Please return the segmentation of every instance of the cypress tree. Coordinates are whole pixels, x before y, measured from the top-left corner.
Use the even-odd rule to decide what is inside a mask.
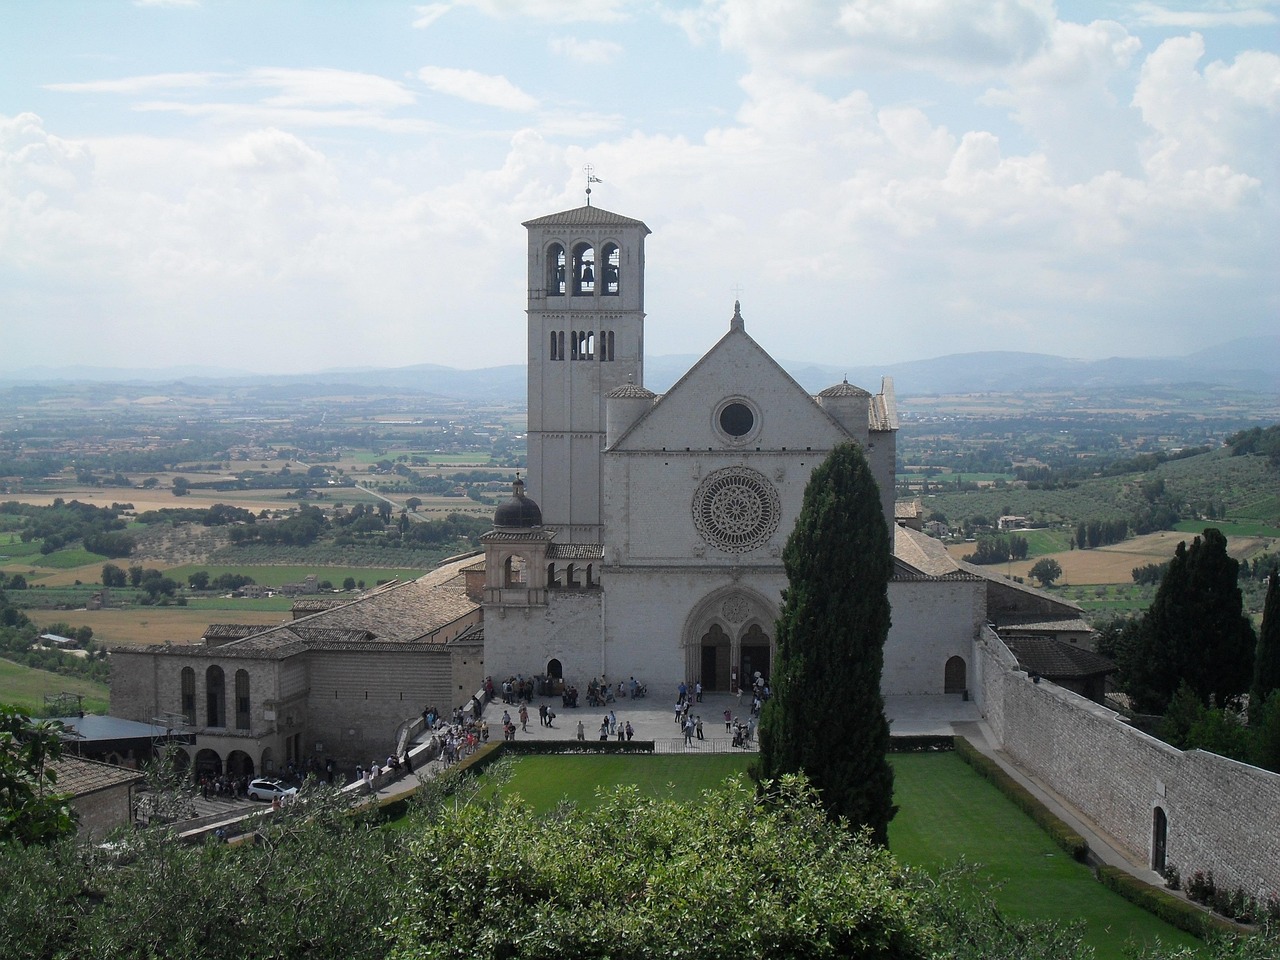
[[[1261,627],[1255,652],[1253,679],[1250,694],[1250,720],[1255,723],[1255,716],[1260,720],[1264,701],[1274,692],[1280,689],[1280,578],[1274,570],[1269,574]],[[1280,699],[1273,708],[1280,712]]]
[[[1180,542],[1150,606],[1132,642],[1120,652],[1121,681],[1139,709],[1162,713],[1184,680],[1203,704],[1222,708],[1248,690],[1253,670],[1255,639],[1252,625],[1243,612],[1243,601],[1238,582],[1238,562],[1228,556],[1225,536],[1217,528],[1209,528],[1188,547]]]
[[[893,567],[889,534],[874,477],[860,448],[851,442],[837,447],[810,477],[799,516],[782,555],[788,579],[777,629],[777,655],[772,678],[773,695],[765,706],[760,729],[760,774],[771,779],[802,770],[810,779],[829,814],[845,818],[854,826],[868,826],[877,843],[887,843],[887,826],[896,809],[892,804],[893,774],[887,760],[889,729],[880,688],[884,645],[891,623],[887,590]]]

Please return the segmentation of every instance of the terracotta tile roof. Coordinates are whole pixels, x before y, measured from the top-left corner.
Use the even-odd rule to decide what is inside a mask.
[[[207,626],[203,634],[203,639],[208,640],[212,639],[219,640],[237,640],[261,632],[264,628],[262,624],[223,624],[211,624]]]
[[[140,772],[119,766],[64,755],[51,765],[57,774],[55,789],[61,793],[67,793],[77,797],[129,783],[142,781],[144,777]]]
[[[1033,636],[1007,636],[1002,639],[1011,652],[1016,656],[1021,667],[1029,673],[1035,673],[1050,680],[1071,679],[1083,679],[1113,673],[1118,667],[1107,658],[1093,652],[1053,638]]]
[[[608,211],[596,206],[585,205],[573,209],[536,218],[522,223],[524,227],[569,225],[574,226],[592,226],[596,225],[613,226],[636,226],[643,227],[646,233],[650,232],[646,225],[641,221]]]
[[[603,560],[604,549],[602,544],[583,544],[567,543],[565,544],[551,544],[547,551],[547,559],[570,560]]]
[[[895,558],[901,561],[917,571],[928,576],[941,577],[961,571],[961,566],[949,555],[941,542],[909,527],[895,526],[893,550]],[[974,570],[963,571],[973,574]]]
[[[1009,630],[1071,632],[1091,632],[1092,628],[1082,617],[1062,618],[1002,615],[994,618],[999,631]]]

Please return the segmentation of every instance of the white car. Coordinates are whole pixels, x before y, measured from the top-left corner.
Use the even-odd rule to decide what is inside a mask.
[[[246,795],[253,800],[268,800],[291,798],[296,795],[298,791],[296,787],[290,787],[277,780],[265,778],[251,780]]]

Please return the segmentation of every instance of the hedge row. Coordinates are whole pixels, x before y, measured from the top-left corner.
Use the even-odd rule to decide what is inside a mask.
[[[1213,934],[1246,932],[1244,928],[1212,914],[1184,900],[1139,879],[1119,868],[1103,865],[1096,870],[1097,879],[1105,886],[1131,902],[1175,927],[1203,939]]]
[[[1087,841],[1051,812],[1032,794],[1014,779],[997,763],[984,755],[965,739],[957,737],[954,743],[955,752],[979,774],[994,784],[1000,791],[1033,819],[1051,838],[1060,847],[1078,861],[1085,862],[1089,852]]]
[[[506,741],[499,744],[504,753],[515,756],[520,755],[574,754],[633,754],[654,752],[655,746],[654,741],[573,740],[536,740]]]
[[[946,752],[956,749],[955,744],[956,737],[950,736],[937,736],[922,735],[918,736],[890,736],[889,753],[896,753]]]

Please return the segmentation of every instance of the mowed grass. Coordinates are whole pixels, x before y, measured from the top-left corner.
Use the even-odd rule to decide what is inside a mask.
[[[83,707],[86,712],[106,714],[109,703],[109,689],[107,685],[32,668],[0,658],[0,702],[14,705],[30,715],[45,715],[44,697],[66,692],[84,695]]]
[[[889,827],[890,847],[900,861],[932,871],[964,859],[980,866],[980,876],[999,886],[992,895],[999,906],[1011,916],[1084,923],[1083,938],[1103,958],[1123,958],[1126,940],[1200,947],[1200,941],[1173,928],[1103,887],[1093,878],[1088,867],[1069,858],[1036,824],[954,754],[894,755],[895,799],[901,809]]]
[[[901,809],[890,826],[890,848],[901,862],[933,872],[962,860],[979,865],[980,876],[995,886],[991,896],[1010,916],[1067,923],[1083,922],[1083,937],[1102,960],[1122,960],[1127,940],[1199,947],[1201,942],[1166,924],[1107,890],[1093,878],[1088,868],[1063,853],[1036,824],[954,754],[893,755],[896,802]],[[644,793],[681,800],[692,799],[731,776],[744,773],[752,758],[744,755],[681,756],[663,754],[648,756],[525,757],[513,761],[513,776],[503,789],[508,794],[516,794],[536,811],[549,812],[564,800],[590,805],[597,803],[597,791],[607,792],[623,784],[637,784]]]

